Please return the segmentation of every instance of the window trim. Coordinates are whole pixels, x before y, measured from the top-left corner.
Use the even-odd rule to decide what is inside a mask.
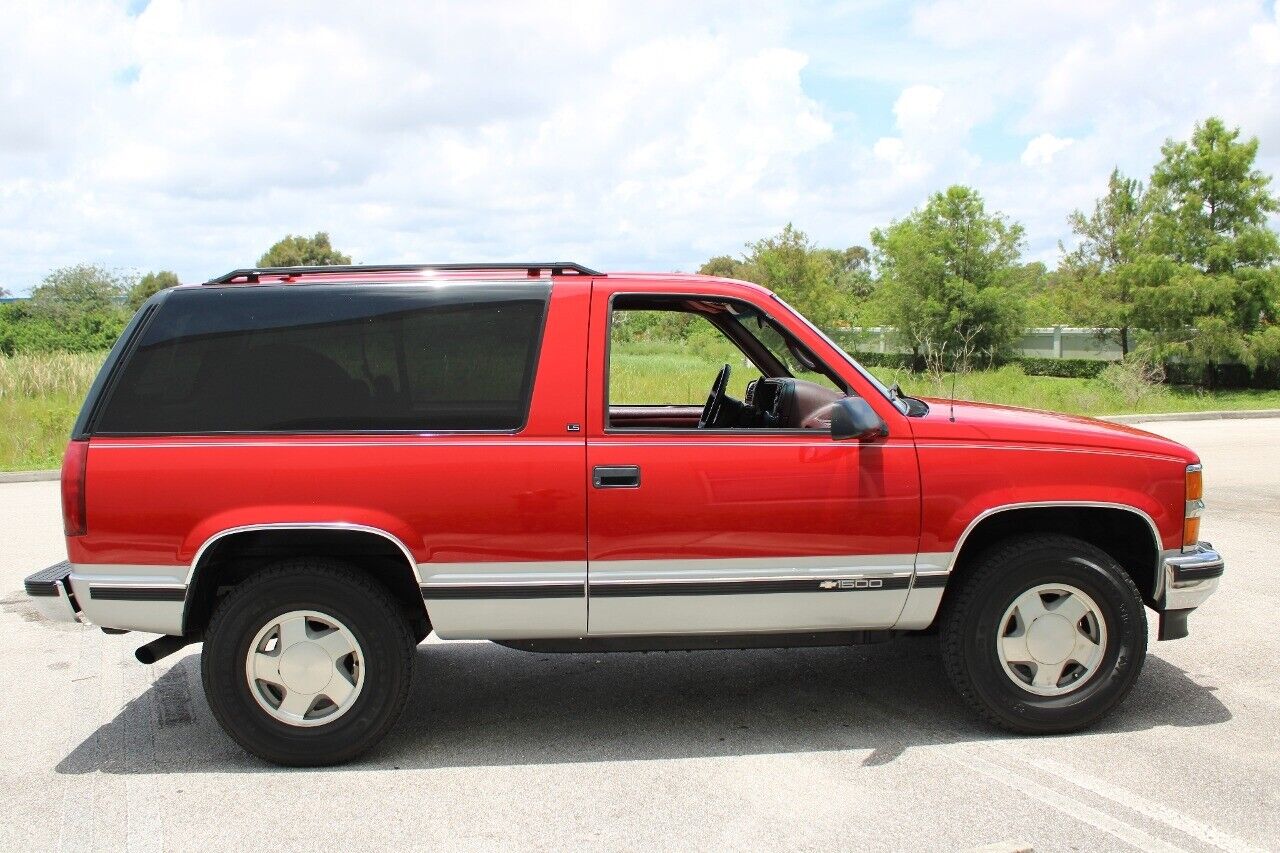
[[[542,279],[527,283],[515,280],[472,280],[452,282],[380,282],[357,285],[375,292],[392,289],[421,288],[458,290],[482,288],[487,285],[534,287],[541,285],[542,316],[531,345],[530,357],[525,366],[529,381],[525,395],[522,420],[516,427],[505,429],[366,429],[258,430],[147,431],[107,431],[96,428],[102,413],[108,408],[121,376],[134,355],[146,331],[159,313],[159,302],[139,323],[110,367],[111,373],[97,398],[93,400],[82,437],[121,438],[279,436],[406,436],[488,435],[517,436],[527,429],[531,415],[545,338],[545,332],[551,308],[554,283]],[[319,286],[330,288],[331,284],[294,283],[290,284],[238,285],[246,289],[280,291]],[[217,289],[192,290],[192,292],[215,293]],[[156,295],[167,297],[169,290]]]
[[[686,299],[711,302],[733,302],[745,304],[759,311],[772,320],[778,319],[759,306],[742,298],[680,292],[620,291],[609,294],[604,332],[603,397],[602,430],[603,435],[689,436],[694,435],[715,437],[736,436],[751,436],[808,437],[830,435],[824,432],[800,428],[719,428],[707,429],[640,427],[617,427],[611,425],[609,388],[611,372],[612,344],[612,318],[615,300],[621,297],[645,297]],[[830,366],[815,353],[813,357],[830,370]],[[650,404],[656,408],[672,404]],[[726,333],[726,339],[738,346]],[[840,372],[831,370],[838,377]],[[751,357],[744,351],[744,356]]]

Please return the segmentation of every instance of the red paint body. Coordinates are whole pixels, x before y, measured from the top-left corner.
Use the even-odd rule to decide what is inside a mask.
[[[951,551],[971,521],[992,507],[1025,502],[1083,501],[1121,504],[1142,510],[1156,523],[1165,549],[1181,546],[1185,466],[1198,460],[1183,446],[1144,432],[1077,418],[992,406],[957,403],[952,423],[947,404],[933,400],[930,415],[906,418],[818,335],[761,287],[700,276],[556,276],[527,426],[516,435],[372,435],[97,438],[90,440],[86,478],[87,534],[66,539],[72,563],[189,564],[202,544],[221,531],[245,525],[290,522],[351,522],[382,529],[400,539],[419,563],[904,554]],[[888,424],[888,437],[862,442],[835,442],[825,435],[607,433],[604,426],[608,301],[611,294],[640,292],[728,297],[752,303],[774,317],[847,381]],[[643,488],[601,491],[590,488],[592,465],[640,465]],[[369,273],[369,281],[396,281],[410,276]]]

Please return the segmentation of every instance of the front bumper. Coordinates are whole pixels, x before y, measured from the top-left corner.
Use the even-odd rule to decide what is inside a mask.
[[[80,610],[70,586],[69,579],[72,569],[70,562],[63,561],[27,577],[24,582],[25,591],[37,609],[46,618],[52,621],[67,622],[83,621],[80,617]]]
[[[1208,543],[1200,542],[1190,550],[1164,557],[1164,592],[1161,610],[1190,609],[1201,605],[1217,588],[1225,567],[1224,558]]]
[[[1218,587],[1225,568],[1224,558],[1208,542],[1201,542],[1189,550],[1165,555],[1162,567],[1162,592],[1157,602],[1161,617],[1159,640],[1177,639],[1187,636],[1187,617],[1192,610],[1205,602]]]

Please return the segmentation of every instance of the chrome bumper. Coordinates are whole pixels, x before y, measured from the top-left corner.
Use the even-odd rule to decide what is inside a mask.
[[[26,578],[24,582],[25,591],[38,611],[46,618],[52,621],[67,622],[83,621],[79,615],[79,609],[68,581],[72,568],[69,562],[64,561]]]
[[[1200,606],[1218,587],[1225,565],[1223,557],[1211,547],[1211,543],[1199,543],[1191,550],[1166,556],[1163,561],[1163,594],[1159,602],[1161,611],[1187,610]]]

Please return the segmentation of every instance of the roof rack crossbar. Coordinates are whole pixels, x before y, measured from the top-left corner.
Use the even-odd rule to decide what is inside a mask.
[[[534,276],[547,269],[553,275],[562,275],[566,270],[579,275],[600,276],[604,274],[574,262],[500,262],[496,263],[455,263],[347,265],[243,268],[234,270],[220,277],[210,280],[205,284],[227,284],[243,278],[250,283],[256,283],[261,275],[357,274],[375,272],[460,271],[502,271],[525,270]]]

